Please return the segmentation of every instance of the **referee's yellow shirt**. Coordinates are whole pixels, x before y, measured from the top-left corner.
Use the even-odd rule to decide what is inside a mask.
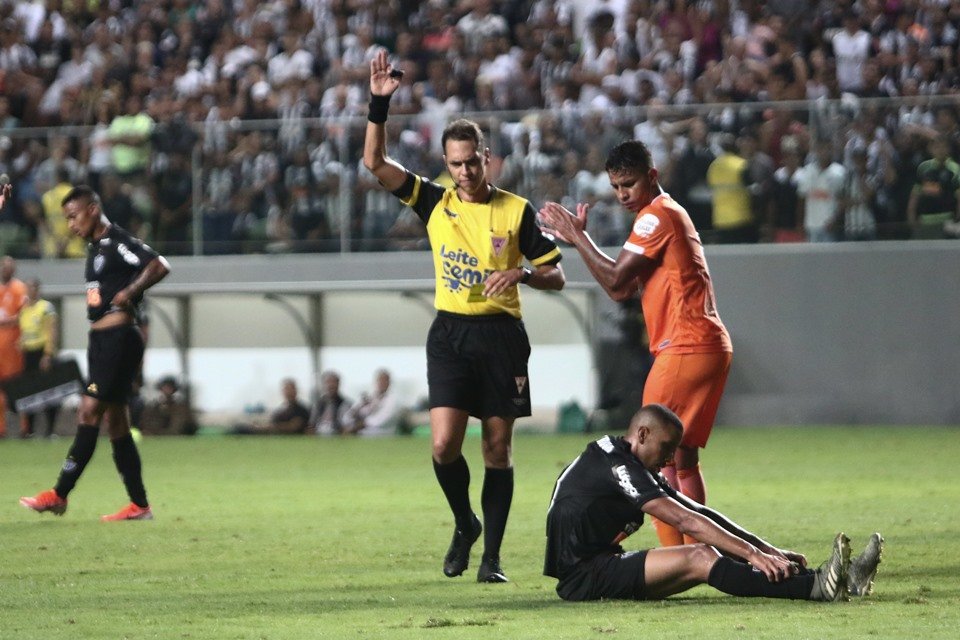
[[[408,172],[407,181],[394,193],[425,222],[433,256],[436,282],[435,306],[437,310],[466,315],[483,315],[505,313],[521,318],[519,287],[512,287],[499,296],[488,298],[482,295],[483,285],[489,273],[521,267],[524,256],[534,266],[556,263],[562,258],[558,247],[541,233],[536,224],[536,212],[529,201],[514,194],[492,187],[490,199],[484,203],[467,203],[459,198],[455,187],[445,188],[420,176]]]

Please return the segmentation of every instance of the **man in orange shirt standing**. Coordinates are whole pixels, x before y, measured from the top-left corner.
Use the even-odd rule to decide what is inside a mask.
[[[0,383],[21,374],[23,367],[23,359],[19,344],[20,340],[19,313],[27,301],[27,292],[26,285],[14,276],[16,265],[13,257],[5,256],[0,260]],[[6,395],[0,391],[0,437],[6,437]]]
[[[626,141],[611,150],[605,168],[620,203],[636,216],[631,233],[616,260],[602,252],[585,231],[589,205],[579,203],[576,216],[557,203],[547,202],[539,214],[552,234],[576,247],[594,277],[612,299],[621,301],[635,294],[639,287],[654,362],[644,387],[643,405],[662,403],[678,415],[685,426],[683,437],[674,457],[674,464],[665,465],[661,471],[673,487],[702,505],[707,497],[699,463],[699,450],[707,445],[732,360],[732,341],[716,310],[715,296],[700,237],[686,211],[661,189],[649,150],[641,141]],[[662,546],[682,545],[685,539],[677,530],[661,522],[654,521]]]

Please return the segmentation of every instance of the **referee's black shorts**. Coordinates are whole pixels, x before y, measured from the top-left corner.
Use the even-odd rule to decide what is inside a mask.
[[[574,571],[559,582],[556,588],[557,593],[562,599],[570,601],[584,601],[604,599],[645,600],[645,565],[647,550],[640,551],[598,556],[580,563]]]
[[[466,316],[440,311],[431,326],[426,344],[430,407],[449,407],[468,411],[470,415],[482,419],[493,417],[513,418],[531,415],[530,390],[527,365],[530,353],[530,344],[522,321],[508,314],[477,316]]]
[[[134,381],[138,375],[145,348],[142,332],[136,325],[121,325],[105,329],[91,330],[89,334],[88,351],[88,378],[85,394],[106,402],[125,403],[132,394]]]

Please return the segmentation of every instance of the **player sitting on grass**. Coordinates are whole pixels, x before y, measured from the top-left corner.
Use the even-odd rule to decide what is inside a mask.
[[[659,472],[662,465],[671,459],[684,431],[679,417],[663,405],[649,404],[637,411],[625,437],[606,436],[590,444],[561,474],[556,482],[547,518],[547,543],[544,574],[558,579],[557,594],[565,600],[630,599],[661,599],[705,583],[729,595],[832,601],[844,600],[850,595],[868,595],[881,557],[883,538],[875,532],[863,553],[851,562],[848,538],[842,532],[835,537],[831,555],[817,570],[807,569],[804,555],[775,547],[720,514],[674,491]],[[625,553],[619,543],[640,528],[645,514],[658,518],[701,543]]]

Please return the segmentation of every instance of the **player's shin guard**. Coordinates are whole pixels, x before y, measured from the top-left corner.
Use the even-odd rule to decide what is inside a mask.
[[[451,463],[441,464],[433,459],[433,465],[436,477],[442,489],[455,518],[456,527],[464,532],[472,529],[472,519],[473,513],[469,496],[470,473],[469,468],[462,454]]]
[[[72,445],[64,462],[54,489],[58,496],[65,499],[73,488],[82,474],[85,467],[91,459],[95,450],[99,433],[99,427],[88,425],[79,425]]]
[[[688,469],[677,469],[676,474],[680,492],[684,495],[701,504],[706,504],[706,493],[704,480],[702,474],[700,465],[698,463],[695,467]],[[692,544],[699,541],[689,536],[683,536],[684,544]]]
[[[809,599],[814,580],[814,572],[805,571],[776,583],[768,581],[765,575],[748,564],[722,556],[712,567],[707,581],[709,585],[724,593],[735,596],[780,598],[789,599]]]
[[[491,557],[498,556],[512,502],[514,487],[514,471],[512,467],[506,469],[486,468],[481,497],[481,503],[484,519],[484,554]]]
[[[117,469],[120,474],[131,501],[138,506],[144,508],[149,506],[142,478],[142,468],[140,456],[133,440],[132,434],[128,433],[122,437],[111,441],[113,449],[113,458]]]

